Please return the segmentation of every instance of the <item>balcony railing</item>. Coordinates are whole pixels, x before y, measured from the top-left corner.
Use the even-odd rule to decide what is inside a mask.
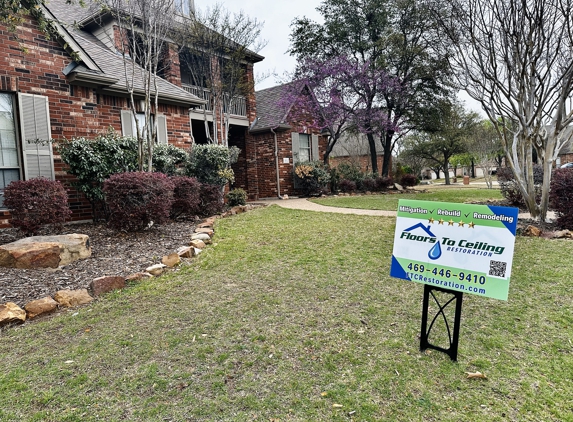
[[[196,86],[183,84],[182,87],[188,92],[198,97],[207,101],[208,102],[199,108],[211,112],[212,112],[212,108],[211,93],[208,89]],[[233,104],[231,105],[230,114],[231,115],[246,117],[247,116],[246,105],[246,97],[239,96],[234,98]],[[227,100],[224,103],[224,112],[227,113]]]

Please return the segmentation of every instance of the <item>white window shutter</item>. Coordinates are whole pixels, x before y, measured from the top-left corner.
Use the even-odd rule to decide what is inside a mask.
[[[311,137],[311,160],[316,161],[316,160],[320,160],[319,153],[318,139],[318,135],[314,134]]]
[[[160,144],[168,144],[168,136],[167,129],[166,116],[161,114],[160,114],[156,116],[157,122],[157,143]]]
[[[129,110],[121,110],[121,119],[122,135],[125,136],[130,136],[134,137],[136,136],[133,132],[133,119],[132,112]]]
[[[41,176],[51,180],[55,180],[53,161],[52,144],[46,141],[51,141],[51,133],[48,97],[38,95],[18,93],[21,128],[22,144],[24,176],[26,180]],[[44,145],[36,141],[45,141]]]
[[[291,133],[292,146],[293,160],[293,164],[296,164],[299,160],[300,143],[299,142],[299,135],[296,131]]]

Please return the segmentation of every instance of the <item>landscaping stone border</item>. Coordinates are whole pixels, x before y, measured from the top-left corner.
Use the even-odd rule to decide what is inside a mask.
[[[175,252],[162,257],[162,263],[146,267],[143,271],[125,276],[103,276],[93,279],[88,289],[70,290],[61,290],[50,296],[28,302],[23,309],[11,301],[0,305],[0,328],[12,324],[19,324],[43,315],[47,315],[59,309],[66,308],[72,308],[89,303],[98,297],[112,291],[125,288],[129,282],[135,282],[147,278],[158,277],[170,269],[181,264],[181,258],[191,258],[200,254],[202,250],[212,243],[212,238],[215,233],[213,226],[217,218],[223,218],[243,213],[253,209],[266,206],[262,204],[250,204],[243,206],[237,206],[220,215],[207,218],[197,225],[188,246],[182,246]]]

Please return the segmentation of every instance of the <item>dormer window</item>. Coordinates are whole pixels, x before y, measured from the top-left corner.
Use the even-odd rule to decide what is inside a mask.
[[[175,0],[175,7],[176,11],[182,15],[187,16],[194,12],[194,0]]]

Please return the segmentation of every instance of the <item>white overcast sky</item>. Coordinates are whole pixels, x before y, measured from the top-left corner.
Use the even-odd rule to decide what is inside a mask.
[[[316,9],[320,4],[322,0],[218,0],[225,8],[234,13],[242,10],[249,16],[264,22],[262,33],[262,38],[268,42],[266,46],[260,53],[265,58],[262,62],[255,64],[255,73],[260,75],[271,72],[278,76],[273,75],[256,84],[256,90],[263,89],[274,86],[284,81],[284,73],[293,71],[296,64],[294,58],[287,53],[290,46],[289,36],[291,31],[290,25],[295,18],[305,16],[317,22],[322,22],[322,18]],[[466,103],[466,107],[479,112],[483,115],[480,106],[463,92],[459,97]],[[195,0],[195,6],[201,10],[215,3],[210,0]]]

